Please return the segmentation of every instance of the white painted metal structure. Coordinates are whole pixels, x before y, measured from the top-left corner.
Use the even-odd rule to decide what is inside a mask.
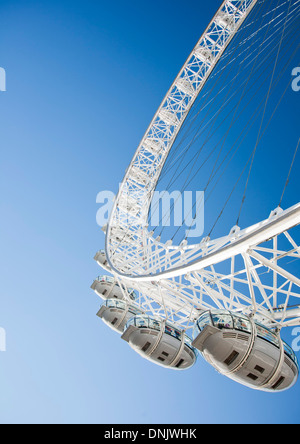
[[[253,319],[242,314],[219,310],[211,310],[202,314],[197,322],[199,334],[193,342],[194,346],[201,351],[202,355],[217,371],[235,381],[254,389],[272,392],[284,391],[293,386],[298,378],[299,368],[297,359],[292,349],[273,332]]]
[[[233,1],[225,0],[205,31],[169,90],[145,134],[134,156],[121,185],[118,196],[115,202],[107,232],[106,241],[106,252],[108,261],[115,272],[129,275],[145,273],[145,264],[141,263],[141,258],[147,256],[148,262],[152,263],[153,252],[156,244],[151,234],[146,229],[149,209],[155,188],[165,162],[172,146],[192,106],[207,80],[238,30],[258,0],[237,0]],[[119,229],[124,232],[120,239]],[[135,269],[140,266],[140,270]]]
[[[176,247],[170,242],[163,244],[147,229],[148,214],[154,190],[170,150],[192,106],[227,47],[256,4],[258,0],[225,0],[205,31],[169,90],[145,134],[125,175],[113,208],[106,234],[105,269],[110,271],[121,285],[132,287],[138,292],[137,303],[144,312],[164,320],[168,320],[185,330],[192,328],[200,313],[211,308],[223,308],[233,311],[242,311],[246,314],[255,316],[266,324],[280,329],[285,326],[300,325],[300,303],[291,307],[289,303],[292,298],[299,298],[300,279],[288,270],[287,262],[300,258],[300,248],[289,231],[300,223],[300,203],[285,211],[280,208],[273,211],[269,218],[244,230],[235,226],[227,236],[214,240],[205,237],[199,245],[189,246],[184,242]],[[103,263],[103,256],[95,258],[99,264]]]

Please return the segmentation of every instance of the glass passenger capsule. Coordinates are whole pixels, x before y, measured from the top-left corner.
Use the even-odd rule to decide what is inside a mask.
[[[107,299],[102,305],[97,315],[100,318],[111,328],[117,332],[122,333],[127,322],[134,316],[142,313],[142,311],[138,308],[122,300],[114,299]]]
[[[126,325],[122,338],[127,341],[132,348],[143,357],[159,365],[169,368],[182,370],[190,368],[196,362],[197,352],[191,343],[191,339],[181,330],[175,327],[168,322],[164,321],[144,315],[138,315],[130,319]]]
[[[245,315],[223,310],[212,310],[203,313],[196,322],[197,336],[193,342],[193,346],[197,348],[208,363],[221,373],[238,382],[254,389],[273,392],[286,390],[295,384],[298,377],[299,368],[296,356],[292,349],[277,335],[270,329]]]
[[[92,283],[91,287],[97,295],[103,299],[117,299],[121,300],[125,299],[124,294],[127,293],[127,296],[132,300],[136,300],[136,294],[134,290],[130,289],[125,290],[125,289],[122,290],[120,286],[113,277],[107,276],[100,276]]]
[[[105,251],[103,250],[99,250],[94,257],[94,259],[98,264],[98,265],[106,271],[110,272],[111,270],[111,269],[108,263]]]

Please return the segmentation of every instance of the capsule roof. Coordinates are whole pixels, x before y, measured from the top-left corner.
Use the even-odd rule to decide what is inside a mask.
[[[220,328],[234,329],[246,332],[251,334],[252,328],[250,318],[242,313],[236,313],[226,310],[219,310],[215,309],[204,312],[195,323],[201,332],[206,325],[211,325]],[[263,325],[253,318],[255,324],[258,337],[278,347],[280,346],[280,342],[278,336],[269,328]],[[283,344],[285,353],[293,360],[299,371],[299,364],[296,355],[292,349],[285,341],[281,340]]]
[[[124,331],[124,327],[130,318],[138,314],[141,314],[142,312],[138,307],[123,300],[113,299],[108,299],[104,301],[100,309],[96,315],[103,320],[109,327],[118,332],[121,333]]]
[[[277,335],[269,328],[263,325],[255,319],[240,313],[235,313],[225,310],[209,310],[201,315],[195,325],[200,332],[192,343],[201,353],[204,358],[220,373],[242,384],[257,390],[275,392],[286,390],[294,385],[297,380],[299,373],[298,361],[292,349]]]
[[[122,288],[116,280],[116,279],[110,276],[99,276],[90,287],[95,291],[97,295],[103,299],[110,299],[114,298],[119,299],[125,299],[124,292],[133,302],[137,297],[135,290],[131,288]]]

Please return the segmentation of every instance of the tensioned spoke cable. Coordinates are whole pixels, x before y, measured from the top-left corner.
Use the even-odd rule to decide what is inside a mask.
[[[217,182],[214,186],[209,195],[205,200],[205,204],[207,202],[215,188],[217,184],[228,168],[228,167],[239,148],[241,147],[242,143],[253,125],[255,121],[254,119],[251,126],[246,133],[240,143],[237,149],[230,160],[227,164],[222,174],[219,178]],[[277,105],[274,109],[272,114],[262,134],[261,133],[261,138],[263,137],[273,118],[288,89],[290,86],[290,81],[289,81],[287,86]],[[237,186],[240,181],[241,176],[232,190],[226,202],[213,227],[210,232],[209,237],[212,233],[212,232],[224,211],[231,197]],[[192,224],[187,231],[185,238],[186,240],[192,227]],[[257,115],[258,108],[254,112],[253,116]],[[249,159],[246,165],[243,171],[244,173],[245,169],[249,163]],[[259,108],[262,106],[263,102],[264,101],[262,101],[259,107]],[[193,211],[197,202],[193,207],[191,211]],[[203,205],[201,201],[198,206]],[[252,154],[251,153],[250,159],[251,158]],[[198,211],[198,207],[197,210],[195,211]],[[295,155],[294,158],[296,157]]]
[[[168,167],[168,163],[166,163],[164,170],[161,175],[160,180],[165,176],[172,166]],[[178,158],[178,161],[182,162],[182,156],[185,155],[185,150],[173,161],[173,165],[175,163]],[[263,48],[264,51],[275,41],[276,37],[271,41]],[[214,97],[214,101],[218,95],[222,92],[222,89],[219,89]],[[173,153],[177,152],[178,148],[182,143],[184,139],[184,137],[181,142],[178,145],[173,152]],[[202,107],[193,119],[195,119],[198,115],[204,108],[205,107]],[[279,29],[276,29],[272,35],[272,36],[279,31],[280,31],[280,27]],[[171,151],[171,156],[169,156],[169,164],[174,155],[172,157],[172,153]],[[205,118],[199,123],[199,126],[202,126],[202,124]],[[290,14],[294,13],[296,11],[295,10],[290,12]],[[246,65],[243,69],[247,69],[248,65]],[[235,80],[236,76],[231,80],[231,82]],[[290,20],[294,19],[291,15]],[[203,98],[206,97],[204,93]],[[271,36],[267,38],[270,39]],[[188,130],[185,132],[188,133]],[[246,58],[244,58],[245,62]],[[211,102],[213,101],[212,99]]]
[[[272,114],[262,134],[261,133],[261,138],[263,137],[271,122],[277,110],[285,95],[287,91],[290,86],[290,81],[289,81],[277,105],[274,109]],[[211,191],[209,195],[206,199],[206,201],[209,199],[217,184],[227,169],[232,159],[231,159],[229,163],[227,165],[224,171],[218,180],[214,187]]]
[[[214,168],[211,174],[212,177],[215,177],[214,170],[215,170],[218,163],[218,159],[220,158],[220,155],[222,151],[222,146],[221,149],[219,153],[217,161],[216,160]],[[299,0],[294,4],[294,5],[299,3]],[[264,4],[267,2],[262,2],[259,4]],[[278,23],[274,25],[274,29],[276,25],[277,27],[278,25]],[[233,122],[234,118],[234,116],[232,119]],[[290,6],[291,4],[291,0],[290,1]],[[212,131],[212,128],[209,130]],[[275,10],[277,9],[279,8],[275,8]],[[247,41],[247,39],[244,40]],[[241,47],[239,46],[238,46],[239,48]],[[196,135],[195,139],[197,137]],[[268,14],[270,13],[269,11]],[[237,112],[236,110],[236,112],[235,115]],[[216,173],[218,170],[217,168],[217,170]],[[287,3],[286,1],[285,3]],[[265,24],[264,26],[266,26]],[[277,29],[278,31],[278,28]],[[224,142],[223,143],[224,145]]]
[[[195,158],[197,156],[198,158],[198,153],[196,153],[192,159],[191,159],[185,167],[183,171],[181,171],[178,175],[178,169],[180,165],[180,163],[177,167],[173,175],[169,181],[167,188],[165,191],[166,192],[180,176],[189,165]],[[214,114],[212,118],[210,119],[210,123],[212,123],[218,116],[221,112],[224,107],[231,101],[227,100],[218,111],[218,112]],[[203,128],[203,125],[202,125],[205,120],[206,115],[203,119],[199,124],[200,130],[201,128],[201,133],[196,135],[197,138],[202,134],[207,126],[207,124]],[[203,146],[206,145],[209,140],[209,138],[215,133],[210,132],[213,131],[211,130],[207,137],[205,142],[204,142]],[[191,143],[189,144],[188,149],[189,149],[196,140],[195,135]],[[175,180],[173,180],[176,175],[177,173],[177,176]],[[182,163],[182,158],[180,160]],[[231,99],[233,96],[232,94]]]
[[[180,163],[182,163],[190,148],[192,147],[198,136],[197,132],[197,128],[201,128],[203,132],[207,126],[203,126],[203,122],[204,123],[206,118],[211,110],[213,105],[213,101],[210,101],[210,106],[206,112],[206,114],[203,118],[198,124],[196,129],[196,133],[194,135],[192,140],[188,145],[187,149],[184,149],[180,156],[180,162],[174,172],[169,182],[169,185],[172,181],[172,180],[176,175],[177,174]],[[218,89],[222,91],[232,70],[225,75],[227,76],[222,79],[223,88]],[[159,183],[162,179],[164,176],[164,175],[163,171],[158,182]],[[176,149],[178,149],[185,139],[183,138]],[[212,121],[214,121],[217,117],[217,115],[212,116]],[[218,83],[218,81],[214,86],[213,90],[217,87]],[[227,95],[230,93],[230,89],[227,93]],[[189,132],[190,131],[186,131],[187,136]],[[200,153],[196,153],[197,157]],[[165,170],[167,173],[167,169],[165,166]],[[200,113],[197,113],[195,117],[198,117],[196,116]],[[211,91],[211,96],[213,92],[214,91]],[[170,160],[172,156],[169,156]],[[191,122],[190,127],[192,123],[193,122]]]
[[[289,81],[279,101],[274,109],[272,114],[264,130],[260,135],[259,142],[260,142],[271,122],[290,85],[290,81]],[[274,86],[274,88],[276,87],[283,75],[289,65],[289,63],[294,57],[297,52],[300,46],[300,44],[294,51],[291,57],[278,77],[277,82]],[[258,108],[254,112],[253,116],[258,115],[257,111],[263,104],[265,100],[262,100]],[[193,206],[189,213],[186,217],[186,219],[195,208],[199,202],[196,202]],[[185,237],[187,239],[189,232],[193,226],[191,225]],[[220,215],[223,213],[226,206],[229,200],[228,199]],[[246,133],[240,144],[238,148],[241,146],[242,142],[247,135]],[[226,166],[225,170],[228,168],[229,164],[232,160],[232,157],[230,161]],[[230,194],[230,198],[235,189],[236,185]],[[213,190],[212,190],[209,196],[205,201],[206,203],[210,196]],[[179,230],[180,226],[176,232],[172,239],[173,239]],[[219,179],[217,183],[218,183],[225,171],[224,171]],[[200,201],[199,206],[203,203]],[[248,159],[247,165],[250,163]],[[209,183],[208,183],[205,189],[206,190]],[[236,139],[238,140],[241,135]],[[254,121],[253,121],[251,126],[253,125]],[[237,149],[234,154],[235,156]],[[229,153],[225,156],[227,157]],[[226,158],[222,161],[224,162]],[[241,180],[239,178],[238,182]],[[219,220],[218,216],[217,222]],[[245,131],[243,130],[242,134]],[[245,128],[247,128],[247,124],[246,126]],[[216,183],[214,187],[215,189]],[[215,228],[216,222],[214,226]],[[197,210],[198,212],[198,207]]]
[[[208,237],[211,237],[211,235],[216,225],[224,212],[225,209],[233,194],[243,175],[253,155],[253,153],[251,153],[251,155],[248,160],[241,173],[233,188],[226,201],[214,224],[213,225],[208,235]]]
[[[281,207],[282,203],[287,187],[289,183],[292,170],[294,165],[298,150],[300,142],[300,138],[299,138],[294,154],[293,159],[291,163],[288,175],[285,184],[281,198],[279,203],[279,207]]]
[[[226,84],[226,80],[229,75],[231,71],[226,74],[227,77],[223,78],[220,76],[217,77],[215,82],[210,90],[202,96],[202,100],[208,95],[215,99],[220,93],[224,89],[219,87],[220,80],[222,80],[222,85]],[[168,164],[174,156],[176,152],[184,140],[184,136],[181,141],[175,149],[173,148],[170,153],[168,157],[164,170],[161,175],[159,181],[164,177]],[[189,129],[194,121],[198,116],[202,108],[194,117],[190,118],[191,121],[189,127],[186,132],[187,135],[190,132]],[[209,112],[208,109],[206,116],[204,116],[203,120],[198,123],[198,126],[201,127],[203,122],[204,122],[205,118]],[[239,47],[234,47],[234,53],[238,51]],[[195,103],[193,108],[194,112],[197,108],[197,105]],[[206,106],[213,103],[212,99]],[[259,10],[256,10],[256,13],[259,17]],[[185,156],[185,150],[180,154]],[[224,67],[229,66],[231,61]],[[212,78],[216,76],[212,75]]]
[[[257,139],[256,144],[254,148],[253,155],[251,162],[249,171],[241,204],[238,216],[236,225],[239,225],[239,221],[240,219],[241,213],[246,197],[247,190],[254,162],[254,160],[257,150],[259,144],[260,136],[262,129],[264,121],[266,111],[269,100],[271,90],[279,57],[280,52],[286,28],[286,21],[285,23],[277,53],[271,78],[270,83],[269,89],[267,95],[265,104],[262,117],[260,126]],[[291,5],[291,0],[290,0],[288,12],[289,13]]]
[[[257,89],[256,94],[259,93],[259,89]],[[190,183],[193,178],[189,181],[188,185]],[[251,100],[252,100],[254,96],[252,96]],[[224,162],[224,161],[226,158],[222,161]],[[228,155],[228,154],[227,153],[227,155]],[[195,175],[194,174],[194,176],[195,176]],[[183,188],[184,188],[184,187],[183,186]],[[173,203],[173,205],[174,205],[174,204]]]
[[[263,137],[273,118],[288,89],[290,86],[290,81],[289,81],[285,89],[283,94],[280,99],[271,116],[263,132],[259,141],[259,143],[262,137]],[[221,216],[225,209],[229,201],[229,199],[228,199],[225,204],[213,227],[210,233],[211,236],[211,234]],[[234,189],[235,191],[236,186],[235,186],[230,195],[230,197],[232,196]],[[207,199],[209,199],[209,198],[211,194],[214,189],[213,189]],[[249,161],[248,161],[246,167],[249,163]],[[228,166],[229,165],[227,165],[226,170]],[[300,46],[299,44],[298,49]]]
[[[237,138],[234,144],[223,160],[222,162],[223,164],[230,153],[237,141],[239,140],[240,142],[238,147],[231,158],[222,174],[208,197],[205,201],[207,202],[213,191],[215,187],[227,169],[237,152],[241,147],[244,140],[251,128],[257,119],[259,114],[258,113],[259,109],[263,107],[264,100],[262,100],[259,105],[254,112],[241,133]],[[291,83],[289,82],[280,100],[274,110],[264,131],[261,135],[261,139],[271,122],[287,90]],[[214,175],[210,179],[210,180],[207,184],[204,191],[206,191],[210,183],[214,178],[220,168],[222,164],[218,168]],[[243,138],[241,139],[242,134],[244,133],[248,126],[248,132],[245,133]],[[194,209],[197,201],[190,212],[186,217],[186,219]],[[179,230],[180,226],[172,238],[173,239]],[[282,77],[286,69],[282,71],[281,76]],[[252,120],[251,126],[249,127],[250,120]],[[278,80],[277,84],[279,82],[279,78]],[[287,69],[288,63],[286,67]],[[199,205],[201,205],[201,201],[200,203]]]
[[[262,134],[261,133],[261,138],[263,137],[273,118],[277,110],[285,95],[287,91],[290,86],[290,80],[289,80],[285,89],[279,101],[274,109],[272,114]],[[229,164],[232,160],[232,158],[231,158],[225,169],[222,173],[207,199],[208,201],[208,199],[212,193],[212,192],[219,181],[225,172],[225,171],[229,165]],[[257,109],[255,110],[253,115],[258,115],[258,110],[262,107],[263,101],[262,101]],[[244,140],[248,133],[248,131],[244,136],[240,143],[239,148]],[[282,77],[287,68],[288,64],[287,64],[286,68],[282,73]],[[252,124],[252,127],[255,121],[255,119]],[[233,156],[237,153],[235,152]],[[299,44],[298,49],[300,46]],[[225,157],[224,162],[226,159]],[[296,51],[293,52],[296,53]]]
[[[281,45],[283,38],[283,34],[281,37],[278,54],[277,55],[277,60],[280,50]],[[264,41],[266,40],[267,33],[269,28],[270,24],[273,20],[270,21],[267,31],[265,35]],[[271,82],[267,96],[267,98],[270,93],[270,92],[272,85],[272,80]],[[225,208],[224,206],[216,222],[218,221]],[[230,198],[237,185],[238,184],[236,184],[234,188],[229,197]],[[253,151],[252,156],[254,156],[255,152],[257,147],[255,147]],[[253,71],[255,64],[252,68],[250,75],[250,78]],[[225,206],[226,206],[229,200],[229,198],[226,202]],[[241,178],[241,175],[240,177],[237,183],[239,182]],[[247,166],[249,162],[249,160],[248,159]],[[215,226],[215,224],[212,229],[212,231]],[[255,63],[257,59],[256,57],[255,61]],[[265,42],[263,42],[261,45],[264,43]],[[249,77],[248,80],[249,82]],[[210,181],[209,179],[209,181],[208,184]],[[285,30],[285,27],[284,28]],[[274,70],[273,71],[274,73]],[[244,173],[244,170],[243,171]],[[211,176],[210,177],[211,179]]]
[[[211,154],[207,157],[210,157],[212,153],[209,153]],[[179,172],[179,175],[182,174],[183,170],[180,174]],[[171,183],[170,184],[170,185],[174,183],[173,182]],[[191,161],[189,163],[193,160],[192,158]],[[184,188],[183,186],[182,188]],[[253,84],[253,86],[254,86],[254,85]],[[188,166],[188,165],[187,164],[187,166]],[[175,182],[175,181],[174,180],[174,182]],[[168,188],[169,188],[169,187],[168,186]]]

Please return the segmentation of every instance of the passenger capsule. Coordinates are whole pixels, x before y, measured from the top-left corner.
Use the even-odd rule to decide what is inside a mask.
[[[177,115],[173,112],[165,108],[162,108],[159,113],[159,117],[166,125],[171,126],[177,126],[179,122]]]
[[[214,56],[211,50],[207,48],[200,46],[196,48],[194,52],[195,57],[199,59],[199,60],[207,65],[211,65],[214,60]]]
[[[138,184],[142,186],[146,186],[149,183],[150,177],[147,172],[138,167],[134,165],[131,169],[131,179],[132,179]]]
[[[195,90],[193,86],[192,82],[183,78],[179,78],[176,83],[177,88],[185,94],[191,96],[192,96],[195,94]]]
[[[297,359],[292,349],[271,330],[252,318],[240,314],[222,310],[212,310],[203,313],[196,323],[196,329],[199,333],[191,345],[198,349],[205,359],[209,363],[218,371],[239,383],[258,390],[273,392],[283,391],[293,386],[298,378],[299,368]]]
[[[139,315],[130,319],[126,325],[122,339],[128,342],[133,349],[143,357],[159,365],[169,368],[182,370],[190,368],[196,361],[197,353],[191,343],[191,339],[181,330],[175,327],[168,322],[143,315]]]
[[[152,154],[155,155],[159,154],[161,151],[165,149],[165,146],[163,141],[159,139],[155,139],[149,138],[147,139],[145,139],[143,143],[143,147]]]
[[[121,300],[125,299],[125,296],[128,296],[131,300],[135,300],[136,294],[134,290],[130,289],[122,290],[120,286],[113,277],[107,276],[100,276],[92,283],[91,287],[100,298],[105,299],[116,299]]]
[[[112,299],[107,299],[102,305],[97,315],[100,318],[111,328],[117,332],[122,333],[126,324],[132,317],[142,313],[140,309],[122,300]]]
[[[139,214],[141,209],[138,201],[128,193],[124,192],[119,199],[118,205],[121,210],[130,215],[136,218]]]
[[[103,250],[99,250],[94,257],[94,259],[98,264],[102,268],[106,271],[110,272],[111,270],[110,266],[109,265],[107,260],[105,251]]]
[[[232,15],[224,13],[225,12],[221,12],[216,16],[215,20],[216,24],[221,27],[230,31],[232,31],[234,30],[236,26],[236,22],[234,17]]]
[[[116,227],[112,227],[111,230],[111,235],[116,241],[121,243],[124,244],[133,244],[136,242],[134,237],[130,232],[129,230],[122,227],[122,226],[118,226]]]

